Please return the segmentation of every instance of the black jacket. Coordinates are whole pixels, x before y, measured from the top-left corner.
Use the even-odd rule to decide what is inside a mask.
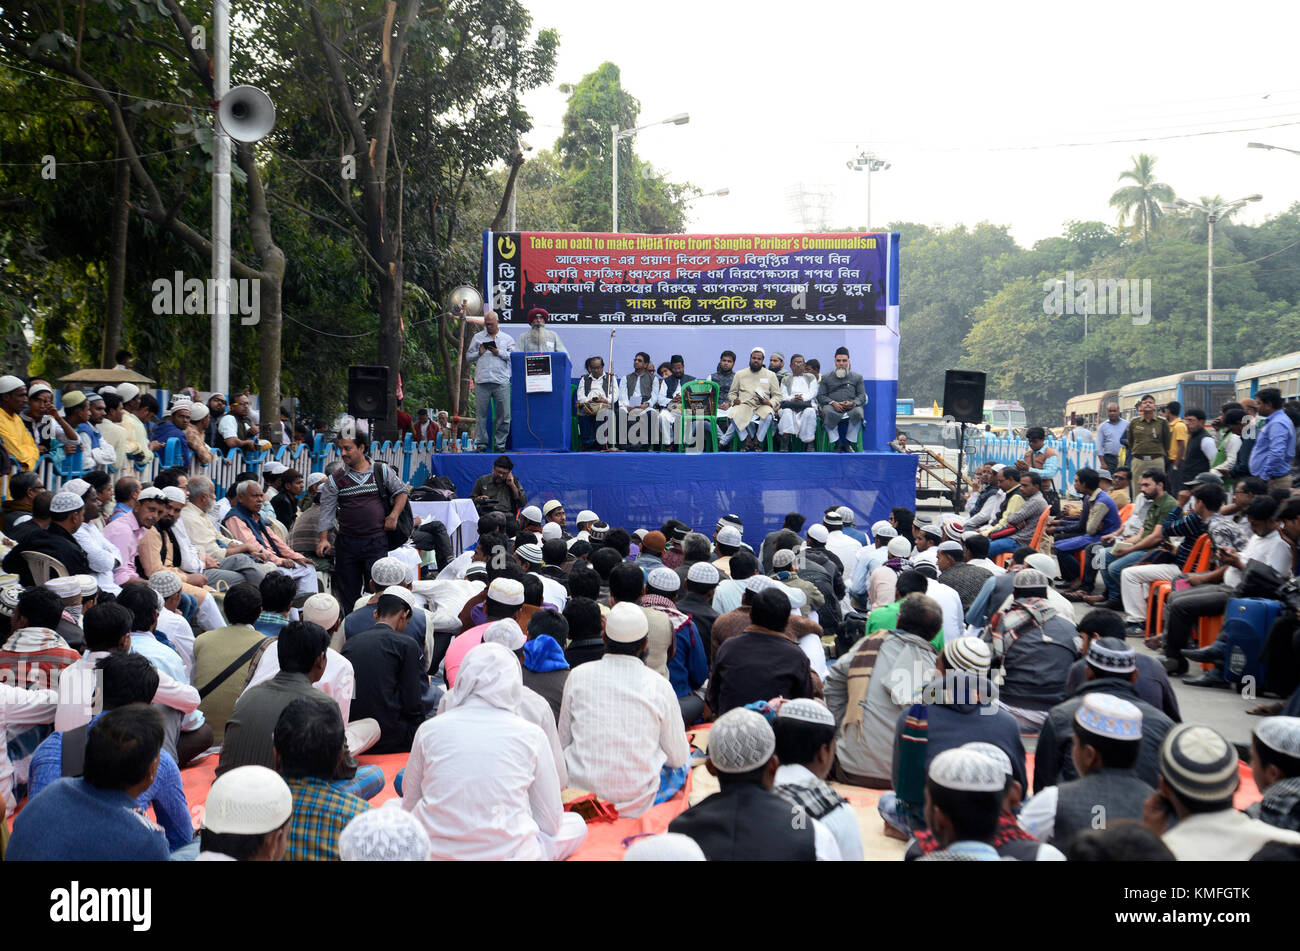
[[[34,580],[22,554],[26,551],[33,551],[48,555],[58,560],[70,575],[92,574],[86,554],[74,537],[59,524],[51,522],[49,529],[35,529],[19,544],[6,555],[0,564],[6,572],[17,574],[23,586],[34,586]]]
[[[792,821],[792,807],[788,801],[754,783],[737,783],[708,797],[674,819],[668,831],[686,835],[697,843],[709,861],[816,861],[815,833],[811,821]]]

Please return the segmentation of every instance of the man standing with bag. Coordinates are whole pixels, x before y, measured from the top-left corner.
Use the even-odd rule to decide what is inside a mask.
[[[367,458],[368,438],[365,433],[345,431],[337,440],[343,464],[322,486],[320,495],[319,536],[316,551],[321,558],[330,553],[329,531],[338,526],[334,567],[340,603],[348,610],[357,601],[372,564],[402,542],[389,534],[397,532],[399,519],[406,507],[410,489],[392,468],[382,463],[373,463]]]

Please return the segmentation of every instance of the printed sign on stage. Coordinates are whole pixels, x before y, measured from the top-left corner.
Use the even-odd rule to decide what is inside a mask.
[[[515,336],[526,329],[528,311],[538,306],[549,312],[548,328],[558,334],[577,369],[588,356],[614,354],[611,369],[619,377],[631,370],[634,354],[645,350],[657,365],[676,353],[685,357],[687,375],[705,380],[717,367],[721,351],[736,352],[738,370],[746,364],[752,347],[781,353],[787,362],[795,352],[820,361],[823,373],[833,370],[834,351],[842,345],[850,350],[853,369],[863,375],[868,393],[864,447],[880,449],[892,438],[898,350],[898,234],[889,233],[654,235],[600,233],[484,232],[484,287],[505,331]]]

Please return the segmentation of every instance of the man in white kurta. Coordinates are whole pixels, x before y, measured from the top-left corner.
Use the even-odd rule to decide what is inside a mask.
[[[763,366],[766,353],[762,348],[755,348],[750,352],[749,365],[735,374],[728,396],[731,406],[727,413],[738,436],[744,438],[744,449],[752,452],[765,438],[775,417],[775,407],[779,405],[782,393],[780,382],[775,373]]]
[[[782,437],[781,451],[789,451],[789,436],[796,436],[804,445],[806,452],[814,449],[817,415],[815,400],[819,383],[813,375],[805,371],[803,356],[796,354],[791,359],[791,374],[782,381],[783,402],[805,404],[803,409],[787,406],[779,411],[779,430]]]
[[[402,807],[417,816],[430,836],[434,860],[561,860],[573,854],[585,841],[587,829],[580,815],[564,812],[561,789],[544,732],[513,712],[519,705],[523,679],[517,659],[499,643],[474,646],[466,655],[442,713],[424,722],[415,734],[404,778]]]
[[[649,623],[643,610],[629,601],[613,605],[605,622],[606,653],[601,659],[574,667],[566,681],[558,726],[571,784],[614,803],[621,817],[636,818],[653,806],[664,766],[674,770],[687,764],[689,753],[679,704],[669,680],[646,666],[643,660]]]

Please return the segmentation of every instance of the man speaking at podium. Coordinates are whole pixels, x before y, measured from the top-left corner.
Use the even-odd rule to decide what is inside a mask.
[[[516,352],[535,353],[563,352],[567,354],[567,350],[555,332],[545,329],[545,325],[550,316],[547,310],[536,306],[528,312],[530,329],[521,334],[515,347]]]

